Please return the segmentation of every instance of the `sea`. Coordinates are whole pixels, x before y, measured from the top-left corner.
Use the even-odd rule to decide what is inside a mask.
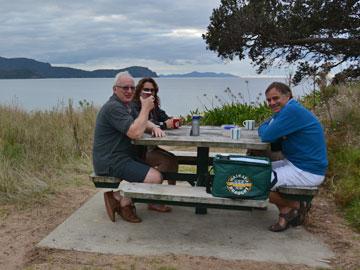
[[[161,107],[166,111],[168,115],[176,116],[185,115],[197,112],[198,113],[233,102],[253,104],[260,103],[265,101],[264,91],[269,84],[274,81],[286,82],[286,78],[284,77],[219,78],[161,78],[154,78],[159,86],[159,92]],[[66,106],[70,100],[76,106],[80,106],[80,103],[88,102],[100,107],[101,105],[105,103],[112,94],[113,78],[71,78],[69,79],[6,79],[0,80],[0,104],[8,106],[16,106],[26,111],[49,110]],[[311,83],[305,82],[292,88],[295,97],[300,97],[311,92],[312,88]],[[136,83],[140,79],[135,79]]]

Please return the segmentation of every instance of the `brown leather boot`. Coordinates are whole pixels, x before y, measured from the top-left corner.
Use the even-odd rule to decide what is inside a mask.
[[[115,212],[119,212],[119,202],[114,198],[113,191],[108,191],[110,192],[105,192],[104,195],[105,206],[107,213],[109,217],[112,222],[115,222]]]
[[[120,216],[126,221],[133,223],[139,223],[142,221],[136,214],[136,210],[135,206],[130,204],[131,205],[124,206],[119,208],[120,211],[119,212]]]

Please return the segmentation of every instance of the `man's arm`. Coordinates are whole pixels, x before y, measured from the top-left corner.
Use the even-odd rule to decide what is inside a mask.
[[[141,105],[141,109],[138,116],[130,126],[126,135],[131,139],[138,139],[142,137],[145,131],[152,134],[155,137],[161,137],[165,136],[165,134],[159,127],[148,120],[149,116],[149,112],[153,109],[154,105],[154,98],[155,97],[151,96],[150,97],[143,99],[145,98],[140,97]]]
[[[145,131],[148,126],[148,122],[149,112],[153,109],[154,105],[154,98],[155,97],[151,96],[145,99],[141,97],[140,96],[141,105],[141,109],[138,115],[138,116],[130,126],[126,134],[130,139],[137,139],[141,138]]]

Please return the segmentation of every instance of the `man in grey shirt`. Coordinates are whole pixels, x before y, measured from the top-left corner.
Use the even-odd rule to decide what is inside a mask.
[[[129,73],[125,72],[116,74],[113,87],[113,94],[107,102],[101,108],[97,116],[95,130],[93,149],[93,164],[96,175],[105,175],[117,177],[130,182],[140,182],[161,184],[163,179],[160,172],[145,163],[137,157],[136,153],[135,146],[131,144],[131,140],[140,138],[146,131],[156,137],[162,137],[166,134],[159,127],[148,120],[149,113],[154,107],[154,97],[141,98],[141,109],[138,115],[132,104],[135,87],[134,80]],[[121,197],[119,192],[110,191],[104,194],[105,205],[108,214],[111,220],[115,222],[115,212],[118,212],[121,217],[126,221],[136,223],[141,221],[130,198]],[[152,209],[162,212],[169,212],[171,208],[164,206],[157,206]]]

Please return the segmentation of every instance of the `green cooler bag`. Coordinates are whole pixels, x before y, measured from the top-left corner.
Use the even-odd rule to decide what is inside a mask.
[[[247,199],[262,200],[267,199],[269,194],[270,189],[275,183],[271,181],[272,170],[271,166],[271,162],[268,158],[262,157],[245,156],[237,155],[216,155],[213,161],[214,177],[213,179],[211,192],[213,196],[221,197]]]

